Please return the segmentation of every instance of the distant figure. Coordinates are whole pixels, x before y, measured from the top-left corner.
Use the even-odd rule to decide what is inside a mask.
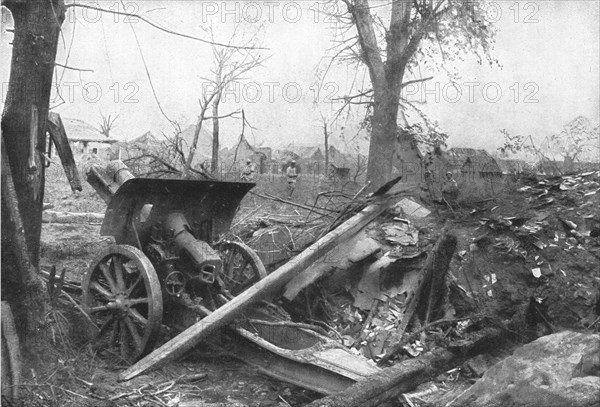
[[[456,204],[458,197],[459,191],[457,183],[453,178],[452,172],[446,172],[446,179],[443,184],[442,189],[442,197],[446,202],[449,206]]]
[[[430,203],[435,202],[434,189],[434,183],[432,171],[428,170],[424,174],[424,183],[422,183],[420,187],[421,191],[420,198],[422,202],[426,203]]]
[[[288,185],[289,197],[291,197],[295,188],[296,183],[298,175],[298,173],[295,160],[292,160],[286,171],[287,181]]]
[[[242,171],[241,179],[242,181],[251,182],[254,180],[255,171],[255,167],[251,159],[249,158],[246,160],[246,164]]]

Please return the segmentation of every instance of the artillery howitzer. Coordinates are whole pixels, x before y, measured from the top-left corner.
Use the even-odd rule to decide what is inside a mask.
[[[161,331],[161,323],[178,331],[194,326],[204,317],[217,318],[216,310],[268,275],[256,253],[243,243],[220,239],[228,231],[241,200],[255,183],[134,178],[121,162],[111,162],[103,175],[99,168],[92,167],[88,173],[88,181],[108,204],[100,234],[113,236],[116,244],[105,249],[93,261],[84,277],[82,285],[84,307],[99,327],[98,348],[132,363],[152,351]],[[336,342],[306,327],[298,328],[287,319],[285,311],[272,304],[249,307],[244,300],[236,311],[252,319],[252,323],[243,320],[229,329],[237,338],[229,344],[237,357],[257,367],[265,374],[323,393],[337,392],[378,370],[364,359],[356,357]]]
[[[105,249],[96,257],[84,278],[82,286],[84,304],[100,327],[100,343],[130,363],[152,350],[164,319],[183,329],[202,317],[194,310],[211,311],[261,278],[266,276],[265,268],[256,253],[243,243],[216,239],[228,231],[240,201],[255,184],[210,181],[134,178],[123,164],[111,165],[106,170],[117,177],[103,176],[100,169],[93,167],[88,174],[88,180],[108,204],[100,234],[113,236],[116,244]]]

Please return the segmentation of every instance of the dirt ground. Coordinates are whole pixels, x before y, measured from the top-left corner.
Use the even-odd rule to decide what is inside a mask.
[[[424,247],[431,244],[444,226],[457,236],[458,244],[450,266],[449,295],[451,318],[485,314],[516,325],[511,327],[524,343],[541,335],[564,329],[598,332],[598,299],[600,295],[600,237],[590,236],[595,219],[600,220],[600,172],[572,181],[573,189],[558,187],[564,180],[550,181],[523,179],[507,184],[503,192],[480,202],[463,202],[451,209],[441,205],[431,205],[432,213],[427,220],[417,224]],[[52,346],[40,355],[30,355],[23,388],[24,405],[47,406],[177,406],[180,401],[193,400],[227,405],[276,406],[302,405],[318,398],[318,394],[271,379],[229,356],[201,346],[185,358],[164,368],[126,383],[116,383],[116,376],[124,366],[100,360],[93,352],[89,325],[72,303],[78,301],[77,294],[72,294],[73,302],[61,297],[48,317]],[[42,234],[42,268],[48,270],[54,265],[60,273],[65,268],[67,280],[78,282],[96,254],[113,242],[111,237],[100,237],[100,224],[44,224]],[[301,218],[306,214],[299,208],[249,195],[244,201],[234,224],[236,232],[250,236],[267,227],[270,220],[293,216]],[[105,205],[88,185],[79,193],[71,193],[66,183],[49,183],[45,200],[55,206],[53,210],[79,212],[104,212]],[[446,372],[431,383],[450,395],[464,389],[476,376],[466,368]],[[304,204],[312,204],[320,187],[306,182],[291,200]],[[440,345],[439,336],[422,334],[422,345],[426,350]],[[267,193],[285,197],[285,183],[268,185]],[[488,352],[491,361],[510,354],[511,348],[499,348]],[[466,304],[453,298],[453,288],[471,300]],[[352,309],[361,325],[367,315]],[[192,376],[198,378],[196,382],[184,383],[177,380]],[[534,324],[530,323],[532,301],[536,312]],[[574,230],[565,221],[577,224]]]

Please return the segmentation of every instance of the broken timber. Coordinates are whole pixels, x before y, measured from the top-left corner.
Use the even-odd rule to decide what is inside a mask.
[[[417,288],[409,301],[409,304],[403,313],[401,322],[397,332],[400,338],[403,336],[419,305],[425,304],[426,308],[425,323],[430,322],[427,320],[431,315],[433,310],[438,309],[440,299],[436,294],[436,287],[443,286],[444,282],[443,278],[446,274],[457,244],[457,238],[452,234],[447,232],[445,227],[432,250],[428,255],[425,265],[423,267]],[[379,362],[380,365],[388,362],[401,347],[402,341],[391,347]],[[429,292],[425,294],[426,288],[429,288]],[[424,301],[426,297],[428,302]]]
[[[405,361],[374,374],[368,378],[353,385],[341,392],[315,401],[307,405],[307,407],[375,407],[402,394],[411,390],[448,368],[455,360],[455,355],[449,351],[442,349]]]
[[[248,307],[275,294],[297,275],[308,267],[315,261],[327,253],[334,247],[350,238],[387,209],[390,205],[390,199],[386,196],[375,196],[369,205],[335,229],[318,240],[293,259],[218,309],[136,363],[120,374],[119,380],[128,380],[152,368],[158,367],[183,355],[209,335],[230,323]]]
[[[52,112],[48,113],[47,128],[49,134],[55,146],[63,166],[67,178],[70,184],[72,191],[82,191],[82,184],[68,139],[62,120],[59,114]]]

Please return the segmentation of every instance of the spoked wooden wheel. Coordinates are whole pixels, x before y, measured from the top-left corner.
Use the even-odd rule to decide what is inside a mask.
[[[151,351],[160,331],[163,309],[162,294],[159,280],[149,259],[137,248],[126,245],[117,245],[105,249],[93,262],[84,277],[82,285],[84,308],[100,329],[97,340],[96,347],[101,351],[106,351],[122,358],[131,363]]]
[[[234,296],[239,294],[261,279],[267,276],[266,270],[262,262],[256,253],[249,247],[243,243],[228,241],[224,241],[218,247],[223,259],[223,269],[220,277],[226,289]]]

